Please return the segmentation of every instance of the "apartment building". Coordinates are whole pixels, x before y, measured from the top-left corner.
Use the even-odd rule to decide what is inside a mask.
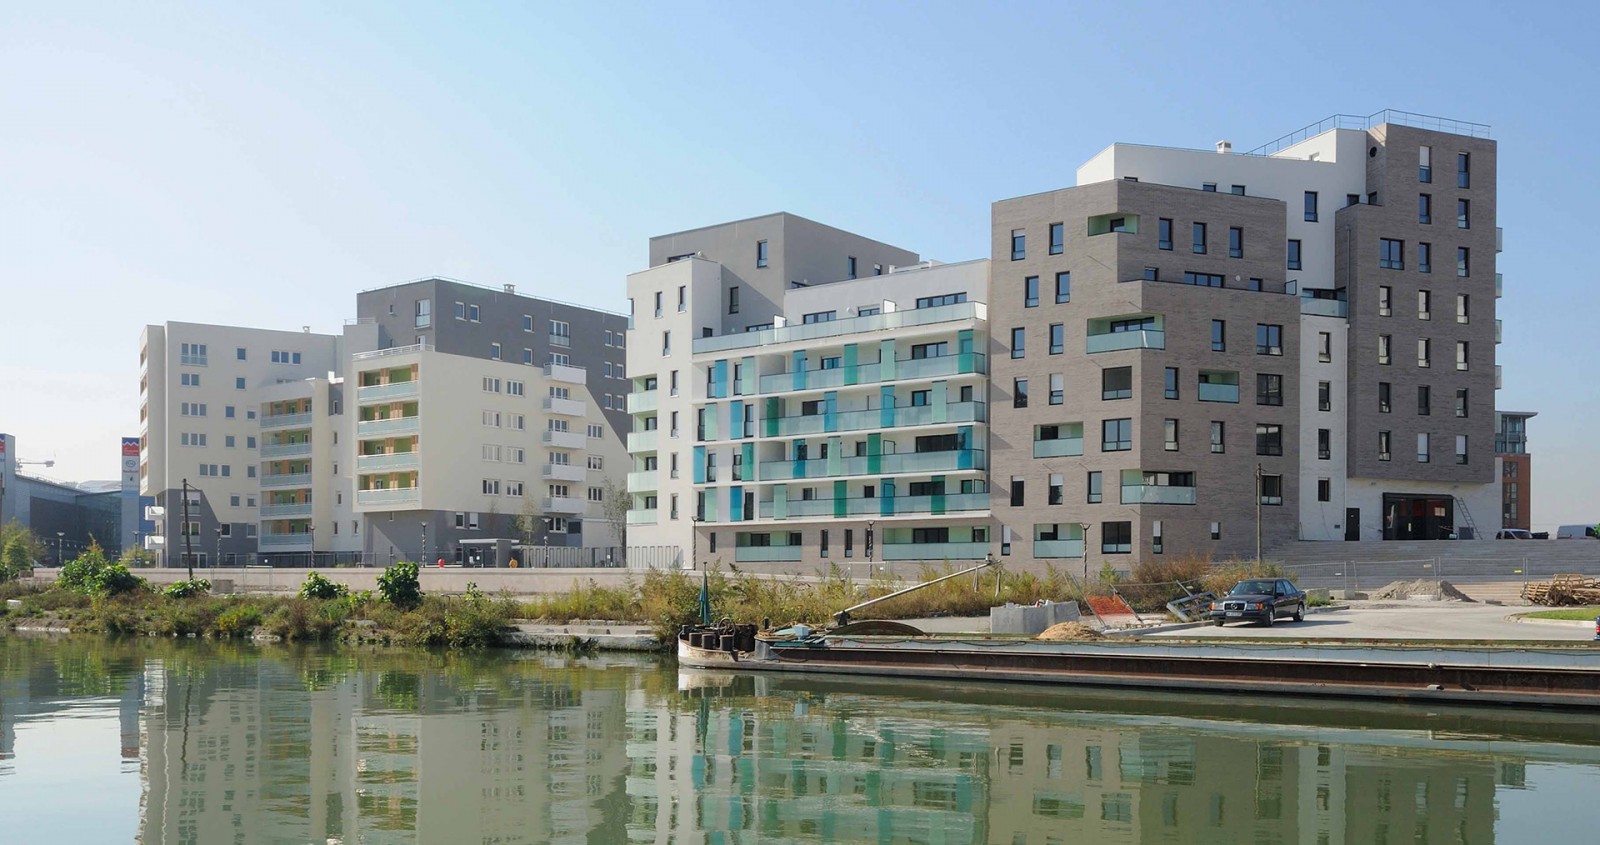
[[[1496,411],[1495,451],[1501,466],[1501,527],[1531,530],[1531,456],[1528,452],[1527,422],[1538,413],[1519,411]]]

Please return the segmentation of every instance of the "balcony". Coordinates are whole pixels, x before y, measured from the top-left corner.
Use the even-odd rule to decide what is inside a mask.
[[[627,512],[626,523],[629,525],[654,525],[658,523],[658,509],[653,509],[641,510],[631,509]]]
[[[990,493],[979,493],[865,498],[788,500],[780,504],[772,499],[759,503],[764,518],[776,519],[819,518],[837,518],[849,516],[887,516],[920,514],[941,515],[954,513],[987,512],[991,504]]]
[[[275,429],[297,427],[302,428],[309,427],[312,422],[312,416],[310,412],[260,417],[260,429]]]
[[[588,469],[580,465],[547,463],[542,466],[541,475],[542,480],[558,481],[582,482],[587,480]]]
[[[418,434],[420,430],[420,418],[415,416],[363,421],[357,423],[356,433],[358,438],[364,439]]]
[[[1095,353],[1134,349],[1153,349],[1160,350],[1165,348],[1164,331],[1152,330],[1137,330],[1139,331],[1117,332],[1087,336],[1087,352],[1091,354]]]
[[[300,443],[268,444],[260,447],[260,457],[265,458],[284,458],[306,456],[311,455],[312,447],[308,441]]]
[[[407,381],[360,387],[357,392],[358,403],[370,403],[382,401],[413,399],[419,396],[419,389],[417,380]]]
[[[1497,318],[1495,322],[1495,344],[1502,344],[1503,330],[1503,322],[1501,319]]]
[[[1071,456],[1083,456],[1083,438],[1081,437],[1061,438],[1046,440],[1037,440],[1033,442],[1033,454],[1034,458]]]
[[[1495,275],[1495,298],[1503,298],[1503,274],[1497,272]]]
[[[584,432],[547,430],[542,433],[541,442],[551,447],[569,449],[583,449],[587,444],[587,438]]]
[[[658,430],[648,430],[639,432],[633,432],[628,435],[627,448],[630,453],[651,452],[657,451]]]
[[[364,507],[379,507],[387,509],[400,509],[420,506],[420,489],[415,487],[397,488],[362,490],[356,492],[356,505]]]
[[[875,456],[847,457],[798,461],[790,460],[761,462],[759,466],[759,480],[774,481],[851,476],[874,476],[915,473],[956,472],[971,470],[981,470],[987,468],[986,453],[981,450],[956,450],[952,451],[894,454]]]
[[[627,394],[626,411],[630,414],[649,413],[658,410],[658,399],[659,393],[656,389]]]
[[[207,366],[207,355],[180,354],[180,361],[181,365],[190,366]]]
[[[1307,297],[1302,295],[1300,302],[1300,311],[1302,315],[1322,316],[1344,318],[1348,316],[1348,303],[1342,300]]]
[[[1199,383],[1197,387],[1197,394],[1199,401],[1238,404],[1240,396],[1239,384],[1210,383]]]
[[[631,493],[638,492],[653,491],[658,489],[658,470],[653,470],[630,472],[627,477],[627,490]]]
[[[692,352],[696,355],[849,335],[950,322],[987,319],[985,303],[968,302],[930,308],[899,311],[820,323],[793,325],[753,332],[732,333],[693,340]]]
[[[586,370],[580,367],[558,364],[547,364],[544,368],[544,373],[547,379],[558,382],[581,385],[586,383]]]
[[[767,436],[785,436],[854,431],[942,424],[958,424],[986,421],[986,404],[982,402],[952,402],[942,406],[903,406],[823,414],[783,417],[767,421]]]
[[[1065,558],[1082,558],[1084,554],[1084,541],[1080,539],[1058,539],[1056,540],[1034,540],[1033,545],[1033,553],[1035,558],[1040,559]]]
[[[763,376],[759,379],[759,389],[762,394],[802,390],[828,389],[846,386],[873,384],[888,381],[926,379],[971,374],[987,374],[987,356],[980,353],[966,353],[923,358],[896,358],[892,368],[885,367],[881,362],[854,366],[780,373]]]
[[[936,562],[941,561],[983,560],[990,550],[988,542],[949,542],[945,543],[898,543],[881,545],[882,559],[886,561],[901,561],[910,560]]]
[[[427,343],[409,345],[362,352],[352,355],[352,360],[362,361],[422,352],[430,348]]]
[[[257,539],[259,547],[263,549],[295,550],[299,549],[310,550],[312,534],[308,533],[260,533]]]
[[[1120,500],[1122,504],[1143,504],[1154,505],[1159,504],[1192,505],[1196,503],[1196,488],[1189,487],[1142,485],[1122,485]]]
[[[417,452],[397,452],[393,453],[362,455],[357,455],[355,467],[358,473],[368,473],[418,469],[419,465],[419,456]]]
[[[1503,252],[1503,227],[1499,227],[1497,226],[1495,230],[1495,252],[1498,254]]]
[[[260,487],[265,488],[280,488],[309,487],[312,482],[312,473],[297,473],[270,475],[264,475],[260,477]]]
[[[734,556],[735,562],[743,563],[750,562],[798,562],[802,556],[802,546],[736,546]]]
[[[298,518],[311,517],[313,505],[309,502],[298,503],[274,505],[265,505],[260,508],[259,516],[263,520]]]
[[[586,403],[580,400],[558,397],[545,397],[542,402],[542,408],[546,413],[563,416],[582,417],[587,415]]]
[[[546,497],[541,502],[542,511],[547,514],[555,513],[562,514],[582,514],[586,506],[586,501],[580,498],[566,497]]]

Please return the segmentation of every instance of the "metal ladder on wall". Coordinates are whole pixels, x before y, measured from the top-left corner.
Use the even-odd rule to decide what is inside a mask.
[[[1469,531],[1473,539],[1484,539],[1479,534],[1472,516],[1464,500],[1458,496],[1454,496],[1453,499],[1463,518],[1463,524]]]

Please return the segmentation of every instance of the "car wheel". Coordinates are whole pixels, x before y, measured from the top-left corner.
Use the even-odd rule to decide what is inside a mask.
[[[1267,613],[1263,619],[1263,625],[1266,627],[1272,627],[1275,622],[1276,611],[1274,607],[1273,609],[1268,609]]]
[[[1306,609],[1305,605],[1303,603],[1296,606],[1296,610],[1293,617],[1294,621],[1298,623],[1304,621]]]

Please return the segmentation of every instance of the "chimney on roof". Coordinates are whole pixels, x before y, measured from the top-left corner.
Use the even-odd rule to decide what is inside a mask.
[[[1227,140],[1219,140],[1216,144],[1216,150],[1218,154],[1231,154],[1233,145],[1231,141]]]
[[[504,284],[503,287],[505,293],[510,294],[515,294],[515,288],[514,284]]]

